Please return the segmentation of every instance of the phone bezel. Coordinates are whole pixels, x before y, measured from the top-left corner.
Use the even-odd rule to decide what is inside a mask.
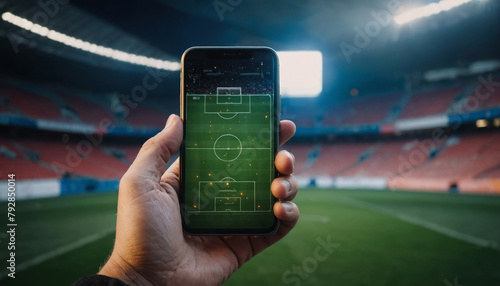
[[[277,53],[271,48],[262,46],[200,46],[190,48],[185,51],[182,56],[181,63],[180,97],[181,107],[180,112],[184,127],[183,130],[183,138],[186,136],[185,109],[185,99],[184,80],[185,64],[186,58],[191,51],[204,51],[226,59],[228,58],[243,59],[248,58],[248,54],[260,50],[268,51],[272,54],[275,65],[274,74],[275,81],[274,106],[274,158],[279,150],[279,129],[281,105],[281,99],[279,91],[279,61]],[[185,222],[185,210],[184,206],[185,194],[184,190],[185,188],[184,174],[185,170],[184,161],[185,156],[185,140],[183,139],[180,150],[180,185],[179,200],[183,231],[191,235],[269,235],[275,233],[279,226],[279,220],[274,216],[274,224],[269,228],[256,229],[252,228],[244,229],[214,229],[206,228],[202,229],[189,227]],[[275,167],[275,177],[280,176]],[[275,197],[274,202],[278,201]]]

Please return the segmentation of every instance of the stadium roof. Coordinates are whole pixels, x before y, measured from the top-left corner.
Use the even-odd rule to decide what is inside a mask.
[[[383,84],[390,85],[400,81],[403,77],[429,70],[470,64],[475,61],[500,58],[500,21],[498,17],[500,6],[498,1],[473,1],[455,9],[401,26],[384,19],[395,16],[394,7],[403,8],[436,1],[357,0],[347,1],[317,0],[304,2],[300,0],[280,1],[229,1],[225,0],[203,1],[190,0],[186,1],[155,0],[145,1],[79,1],[39,1],[53,4],[42,7],[34,1],[9,0],[0,5],[0,11],[15,13],[28,19],[43,19],[43,11],[47,16],[47,27],[98,44],[131,53],[168,60],[178,60],[185,49],[195,45],[267,45],[279,50],[320,50],[323,54],[325,75],[324,79],[331,88],[364,86],[368,88]],[[124,81],[139,80],[144,68],[107,59],[86,53],[37,36],[20,43],[16,52],[12,42],[16,40],[12,35],[23,35],[20,28],[1,20],[0,27],[0,49],[3,59],[2,73],[55,80],[61,80],[104,89],[121,88]],[[177,83],[171,87],[175,91],[179,88]],[[102,71],[96,74],[96,67]],[[170,79],[176,82],[177,76]]]

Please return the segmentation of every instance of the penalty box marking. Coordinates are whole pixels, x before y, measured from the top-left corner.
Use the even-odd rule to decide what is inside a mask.
[[[214,202],[214,208],[215,212],[231,211],[232,212],[241,212],[241,197],[215,197]],[[237,199],[235,200],[239,201],[239,209],[240,210],[236,211],[230,209],[226,209],[218,211],[217,208],[217,200],[219,199],[228,201],[227,200]],[[228,204],[227,202],[226,204]]]
[[[252,184],[253,188],[253,201],[254,211],[256,211],[256,185],[255,181],[226,181],[223,180],[219,181],[199,181],[198,205],[201,205],[202,185],[203,184],[224,184],[228,183],[232,185],[230,186],[241,184]],[[218,193],[222,193],[237,192],[236,190],[229,190],[221,188],[219,188]],[[198,210],[195,212],[217,212],[215,211],[206,211]],[[214,194],[216,197],[214,197],[214,204],[217,197],[216,194]],[[238,198],[236,197],[230,197],[233,198]]]
[[[206,110],[207,104],[207,97],[210,96],[214,96],[212,95],[201,95],[204,96],[204,113],[209,114],[240,114],[238,113],[247,114],[252,113],[251,107],[252,105],[252,100],[250,95],[240,95],[241,98],[246,97],[248,97],[248,111],[236,112],[232,112],[214,111],[216,112]],[[218,102],[215,104],[219,104]]]

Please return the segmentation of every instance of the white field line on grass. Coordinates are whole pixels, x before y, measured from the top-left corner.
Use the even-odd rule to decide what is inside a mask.
[[[500,251],[500,246],[497,242],[488,240],[478,237],[467,234],[448,228],[442,226],[416,217],[403,214],[399,213],[395,211],[372,204],[357,200],[349,198],[344,197],[340,199],[334,199],[339,202],[344,204],[369,210],[381,213],[395,217],[400,220],[409,223],[429,229],[455,239],[457,239],[478,246],[486,248],[491,248],[495,250]]]
[[[16,276],[20,272],[42,263],[48,260],[67,253],[94,242],[101,239],[115,231],[114,226],[112,229],[108,229],[97,233],[92,235],[87,236],[81,239],[68,244],[48,252],[35,257],[31,259],[16,265]],[[9,272],[6,270],[0,271],[0,280],[5,278]]]

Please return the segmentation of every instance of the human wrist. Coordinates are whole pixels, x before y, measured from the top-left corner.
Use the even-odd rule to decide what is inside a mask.
[[[150,282],[134,269],[135,268],[131,265],[120,256],[118,255],[112,254],[108,260],[100,270],[98,274],[118,279],[124,282],[130,286],[136,285],[145,286],[154,285]]]

